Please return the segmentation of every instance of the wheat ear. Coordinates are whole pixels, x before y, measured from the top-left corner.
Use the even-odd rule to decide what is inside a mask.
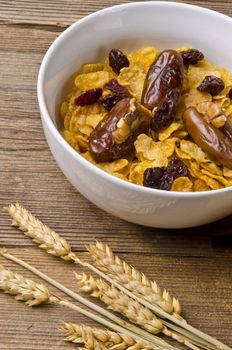
[[[131,291],[134,292],[152,304],[156,304],[166,312],[171,314],[173,312],[178,315],[181,313],[181,307],[179,301],[175,298],[170,295],[165,289],[161,290],[156,281],[152,281],[133,267],[122,260],[117,256],[115,256],[109,247],[101,242],[98,242],[94,245],[89,245],[87,248],[90,255],[96,267],[108,275],[122,285]]]
[[[85,326],[84,325],[80,326],[76,324],[70,323],[65,323],[61,329],[65,335],[65,340],[76,343],[85,343],[86,336],[88,335],[89,338],[95,340],[100,343],[104,345],[104,347],[110,350],[151,350],[151,347],[147,346],[143,343],[136,341],[132,338],[119,333],[114,332],[107,329],[96,328]]]
[[[43,224],[40,220],[38,220],[30,213],[24,208],[17,203],[15,205],[11,204],[10,206],[3,208],[8,212],[12,218],[12,225],[19,228],[27,236],[33,239],[34,242],[38,244],[40,248],[45,249],[48,253],[52,255],[57,256],[65,260],[73,260],[73,255],[70,247],[66,240],[59,236],[56,232],[52,230],[47,226]]]
[[[170,350],[179,350],[163,340],[125,321],[121,319],[115,315],[93,303],[84,298],[80,295],[67,288],[58,282],[24,261],[8,253],[6,248],[0,249],[0,254],[6,258],[24,267],[33,273],[49,283],[58,289],[89,308],[107,318],[115,322],[115,324],[92,313],[84,309],[82,309],[78,306],[69,302],[61,300],[59,304],[73,309],[96,321],[109,328],[113,330],[135,338],[136,340],[141,341],[155,349],[160,350],[160,348]]]
[[[62,329],[65,333],[66,337],[65,340],[68,341],[78,344],[84,344],[86,349],[91,350],[106,350],[107,348],[104,343],[104,342],[99,341],[95,336],[93,331],[91,327],[85,326],[80,326],[70,323],[65,323],[63,328]]]
[[[84,273],[80,275],[75,273],[80,289],[85,292],[89,292],[92,296],[100,299],[106,304],[108,308],[112,310],[120,313],[126,317],[132,322],[137,324],[141,326],[149,332],[155,334],[162,332],[163,326],[162,322],[148,309],[143,306],[114,287],[109,285],[101,279],[96,279],[91,276],[88,276]]]
[[[90,295],[97,298],[101,300],[106,304],[108,308],[120,313],[129,319],[130,321],[139,325],[151,333],[156,334],[162,332],[167,336],[170,337],[194,350],[199,350],[199,348],[193,344],[192,344],[190,340],[184,336],[178,333],[174,332],[163,325],[162,320],[158,319],[150,310],[139,303],[114,287],[109,285],[101,279],[97,279],[84,273],[78,274],[74,272],[76,278],[78,282],[79,288],[84,292],[90,293]]]
[[[183,335],[189,338],[197,344],[199,344],[206,349],[215,349],[215,347],[218,349],[232,350],[229,347],[210,336],[189,325],[187,322],[178,315],[179,302],[173,297],[173,301],[176,306],[174,314],[170,314],[160,308],[157,304],[153,304],[145,299],[143,295],[135,294],[136,290],[132,292],[128,289],[128,285],[121,280],[122,285],[91,264],[82,261],[72,252],[70,250],[68,243],[56,233],[54,237],[53,232],[55,232],[51,230],[40,221],[38,220],[24,208],[17,204],[15,205],[11,205],[4,209],[12,216],[12,224],[22,230],[25,234],[33,239],[43,249],[47,251],[47,253],[54,255],[59,256],[65,260],[71,260],[75,263],[88,268],[122,291],[129,296],[138,301],[143,305],[153,311],[160,317],[164,319],[167,326],[175,331],[176,330]],[[65,242],[65,244],[59,243],[63,246],[66,246],[66,250],[60,256],[54,248],[50,249],[46,241],[52,242],[52,237],[57,241]],[[126,268],[132,269],[129,265],[124,262]],[[105,271],[107,264],[102,266],[103,271]],[[117,256],[114,261],[120,260]],[[134,284],[132,280],[130,286]],[[34,227],[34,229],[29,229],[30,227]],[[24,220],[26,216],[28,220]],[[66,243],[68,245],[68,249],[67,249]],[[107,255],[105,259],[108,259]],[[142,276],[144,275],[138,272]],[[46,237],[47,235],[51,237]],[[30,234],[26,233],[30,232]]]

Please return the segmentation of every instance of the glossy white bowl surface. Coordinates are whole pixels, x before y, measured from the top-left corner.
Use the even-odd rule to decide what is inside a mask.
[[[204,52],[207,59],[232,71],[232,48],[228,40],[232,35],[232,19],[226,16],[213,11],[191,5],[169,2],[153,2],[149,1],[116,6],[99,11],[86,17],[72,25],[57,38],[47,52],[41,65],[38,80],[38,98],[42,121],[46,137],[52,153],[63,172],[76,189],[92,202],[104,210],[128,221],[148,226],[167,228],[179,228],[195,226],[208,223],[221,218],[232,213],[232,187],[210,192],[186,193],[179,193],[156,190],[128,183],[100,170],[82,157],[63,139],[59,132],[59,108],[61,100],[64,95],[64,87],[68,79],[85,63],[96,62],[103,59],[111,48],[117,47],[125,51],[130,51],[145,45],[152,45],[160,49],[173,48],[188,45],[195,47]]]

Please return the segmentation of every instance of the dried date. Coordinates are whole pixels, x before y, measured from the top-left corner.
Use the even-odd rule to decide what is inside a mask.
[[[109,64],[114,72],[118,75],[119,75],[121,69],[125,67],[128,67],[130,63],[129,62],[128,58],[126,56],[121,50],[117,49],[112,49],[109,53]]]
[[[96,103],[102,95],[103,91],[101,88],[95,88],[83,92],[75,99],[75,103],[77,106],[81,106],[90,105]]]
[[[198,91],[203,92],[205,92],[209,93],[213,96],[215,96],[219,94],[225,87],[223,80],[215,76],[206,76],[198,87],[197,86]]]
[[[89,145],[90,151],[94,159],[98,162],[106,162],[118,159],[132,154],[134,150],[134,142],[139,134],[148,132],[150,117],[147,111],[136,102],[134,98],[124,98],[115,105],[105,119],[99,123],[91,135],[90,134]]]
[[[149,187],[157,189],[166,190],[170,190],[172,184],[175,179],[179,177],[184,177],[188,176],[188,172],[187,168],[183,162],[178,158],[174,155],[169,162],[167,167],[160,167],[148,168],[144,173],[144,179],[143,184],[145,187]]]
[[[184,112],[183,117],[184,125],[191,136],[195,143],[211,156],[218,163],[224,165],[232,170],[232,141],[231,132],[232,128],[228,129],[229,125],[225,123],[221,126],[219,128],[212,124],[212,122],[207,120],[207,118],[204,114],[199,112],[196,107],[190,107]]]
[[[183,63],[186,64],[191,65],[189,64],[196,65],[200,60],[204,59],[204,54],[198,50],[196,49],[188,49],[190,50],[182,51],[180,53],[183,60]]]
[[[154,111],[154,113],[151,122],[151,128],[156,131],[168,126],[173,121],[176,111],[176,105],[180,96],[182,88],[184,76],[184,66],[182,58],[180,54],[173,50],[165,50],[160,55],[152,64],[149,69],[145,81],[142,96],[142,103],[145,107]]]

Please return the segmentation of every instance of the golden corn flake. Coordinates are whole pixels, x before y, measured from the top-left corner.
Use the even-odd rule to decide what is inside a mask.
[[[200,92],[196,89],[193,89],[191,90],[183,96],[185,105],[186,108],[197,105],[198,104],[202,102],[210,102],[212,101],[212,97],[210,94],[203,92],[205,93]]]
[[[94,72],[83,74],[77,75],[75,82],[76,87],[80,90],[83,91],[95,88],[103,88],[103,87],[110,79],[110,75],[108,72],[102,71],[97,71],[99,72]]]
[[[113,161],[110,163],[102,163],[98,164],[98,166],[107,172],[111,173],[115,172],[119,172],[120,171],[127,166],[129,162],[128,161],[127,159],[119,159],[114,161]]]
[[[144,134],[140,134],[135,142],[135,147],[138,159],[142,160],[140,161],[147,160],[154,160],[155,164],[155,166],[159,167],[162,166],[166,166],[168,162],[168,158],[172,156],[174,152],[176,139],[172,138],[173,139],[164,140],[162,143],[161,141],[155,142],[152,139],[152,138]]]
[[[121,69],[119,77],[118,75],[118,80],[120,84],[129,88],[129,90],[133,92],[133,96],[137,98],[139,102],[141,99],[142,93],[145,77],[146,75],[142,69],[137,66],[132,66],[134,67],[126,67],[122,69]]]
[[[191,181],[188,177],[180,177],[176,179],[175,179],[171,187],[171,191],[182,192],[191,192],[193,187],[193,183]]]
[[[107,113],[99,113],[97,114],[92,114],[87,116],[85,121],[87,125],[93,128],[94,130],[98,124],[107,116]]]
[[[183,128],[183,124],[175,122],[173,122],[170,126],[163,130],[159,132],[159,133],[158,137],[160,141],[163,141],[169,138],[174,132]]]
[[[188,154],[191,158],[199,162],[207,162],[208,160],[206,153],[201,150],[201,148],[194,143],[190,141],[185,140],[181,140],[180,143],[180,149],[184,152]]]
[[[101,71],[103,71],[104,67],[104,65],[102,64],[98,64],[99,63],[95,64],[84,64],[82,70],[82,72],[83,74],[96,72]]]
[[[141,68],[146,74],[150,66],[155,60],[157,57],[159,53],[154,47],[143,47],[145,48],[141,48],[133,53],[128,55],[128,58],[130,62],[131,67],[132,66],[134,65]]]
[[[230,178],[232,178],[232,169],[230,169],[224,166],[223,169],[223,176]]]
[[[118,75],[110,68],[108,56],[103,63],[88,63],[83,65],[82,69],[75,79],[75,87],[60,107],[60,114],[65,128],[60,132],[70,145],[86,159],[103,170],[119,178],[143,186],[144,173],[148,168],[159,167],[166,167],[173,156],[177,157],[188,167],[189,177],[180,177],[174,180],[171,187],[171,191],[189,192],[194,191],[207,191],[232,186],[232,170],[217,164],[193,141],[184,126],[182,116],[186,108],[197,105],[202,102],[215,102],[228,117],[232,124],[232,100],[227,96],[232,86],[232,75],[226,69],[217,67],[205,60],[201,60],[195,65],[190,65],[185,68],[182,94],[176,107],[176,113],[174,121],[167,127],[157,132],[149,130],[148,134],[140,134],[134,143],[135,150],[132,154],[125,158],[103,163],[97,163],[89,151],[89,137],[100,122],[108,117],[109,113],[103,106],[102,99],[112,92],[104,88],[105,84],[114,78],[122,85],[128,88],[129,92],[140,103],[144,84],[148,70],[160,53],[153,47],[143,47],[127,55],[130,65],[121,69]],[[200,92],[197,88],[208,74],[221,78],[226,86],[218,95],[212,97],[209,93]],[[76,106],[75,101],[81,92],[94,88],[103,88],[103,95],[96,103],[84,106]],[[119,143],[124,142],[131,130],[120,121],[119,124],[122,138]],[[177,49],[178,52],[189,49],[189,47]],[[152,118],[153,111],[147,111]]]
[[[210,187],[205,183],[206,182],[200,179],[197,179],[194,181],[193,190],[197,192],[200,191],[198,192],[205,191],[209,191],[210,189]]]
[[[207,175],[207,176],[216,180],[220,183],[224,185],[225,187],[228,186],[228,182],[224,177],[213,174],[210,172],[206,170],[202,169],[201,172],[202,174]]]

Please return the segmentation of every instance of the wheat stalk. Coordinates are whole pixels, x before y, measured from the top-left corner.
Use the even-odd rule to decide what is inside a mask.
[[[138,302],[128,296],[111,285],[111,286],[101,279],[97,279],[84,273],[78,274],[74,272],[76,278],[81,291],[85,292],[90,293],[91,296],[98,298],[106,304],[108,308],[120,313],[126,317],[131,321],[139,325],[151,333],[156,334],[162,332],[167,336],[172,338],[181,343],[195,350],[200,348],[192,344],[190,340],[184,336],[178,333],[174,332],[163,325],[162,320],[158,319],[148,308],[146,308]]]
[[[8,253],[6,248],[0,249],[0,254],[6,258],[24,267],[33,273],[49,283],[58,289],[92,310],[111,320],[117,324],[111,322],[106,319],[92,313],[78,306],[67,301],[55,299],[55,302],[61,305],[66,306],[81,313],[86,316],[117,332],[124,333],[124,334],[134,338],[139,341],[141,341],[148,345],[152,346],[152,348],[156,350],[160,350],[160,348],[170,350],[179,350],[163,340],[133,325],[121,319],[115,315],[82,297],[80,294],[75,293],[58,282],[24,261]]]
[[[39,246],[50,254],[61,257],[65,260],[71,260],[75,263],[88,268],[129,296],[154,312],[160,317],[164,319],[167,326],[174,330],[178,329],[178,332],[192,340],[196,344],[200,344],[205,348],[231,350],[229,347],[210,336],[189,325],[178,313],[180,310],[179,302],[174,298],[170,297],[166,291],[162,292],[155,282],[150,281],[142,274],[123,261],[113,255],[108,247],[108,253],[100,249],[100,256],[95,256],[95,265],[99,264],[99,269],[86,262],[81,261],[71,250],[67,242],[56,233],[44,225],[25,209],[18,204],[12,205],[4,209],[9,213],[12,218],[12,224],[22,230],[25,234],[33,239]],[[147,281],[153,295],[153,291],[158,291],[158,295],[163,295],[166,300],[172,299],[172,307],[175,314],[170,314],[162,309],[158,304],[154,304],[145,299],[143,288],[137,295],[137,287],[138,281],[145,281],[145,291]],[[93,258],[95,246],[91,245],[89,248]],[[126,279],[121,281],[120,271],[123,271],[122,275]],[[132,275],[139,278],[133,283]],[[107,261],[114,264],[113,270]],[[108,273],[107,268],[110,268],[110,277],[104,271]],[[63,249],[54,249],[57,245]],[[106,247],[101,243],[98,244]]]
[[[181,312],[181,307],[179,301],[175,298],[170,295],[165,289],[161,290],[156,281],[152,281],[133,267],[122,260],[117,256],[115,256],[109,247],[98,241],[95,245],[89,245],[87,248],[90,255],[93,260],[96,267],[114,279],[120,284],[124,286],[131,291],[136,293],[137,295],[141,296],[151,304],[156,304],[166,312],[170,314],[174,312],[178,316]]]
[[[60,329],[65,333],[66,338],[64,339],[71,342],[80,344],[86,342],[86,338],[91,340],[93,345],[93,339],[99,343],[103,344],[104,347],[110,350],[127,350],[128,348],[131,350],[151,350],[152,348],[148,346],[141,342],[136,341],[132,338],[119,333],[113,332],[106,329],[96,328],[85,326],[84,325],[80,326],[76,324],[70,323],[64,323],[64,327]]]
[[[162,322],[148,309],[143,306],[114,287],[109,285],[101,279],[95,279],[91,276],[87,276],[84,272],[81,276],[75,273],[79,286],[82,291],[89,292],[92,296],[100,299],[106,304],[108,308],[112,310],[120,313],[126,317],[132,322],[137,324],[141,326],[149,332],[155,334],[162,332],[163,326]]]

